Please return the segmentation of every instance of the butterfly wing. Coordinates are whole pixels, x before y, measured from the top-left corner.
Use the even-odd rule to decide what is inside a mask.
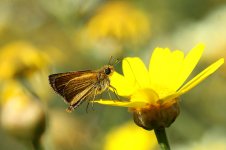
[[[97,81],[97,73],[93,71],[88,70],[86,71],[71,72],[65,73],[53,74],[49,76],[49,81],[51,86],[57,93],[63,97],[64,97],[65,101],[71,105],[77,104],[76,103],[80,100],[84,100],[87,96],[91,94],[91,92],[90,92],[93,86]]]

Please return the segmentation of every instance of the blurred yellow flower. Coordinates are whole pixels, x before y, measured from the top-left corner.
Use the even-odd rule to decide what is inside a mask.
[[[158,144],[156,139],[155,136],[154,132],[146,132],[146,131],[139,128],[131,122],[129,122],[109,132],[106,137],[104,146],[104,150],[139,150],[152,150],[157,149]]]
[[[142,10],[138,9],[134,6],[127,2],[123,1],[109,1],[101,6],[91,18],[85,27],[81,30],[76,33],[75,41],[78,45],[82,47],[81,49],[90,49],[95,50],[94,54],[98,53],[97,56],[101,53],[100,57],[103,56],[116,55],[121,52],[124,47],[130,47],[130,49],[137,49],[133,47],[135,46],[144,44],[149,39],[150,35],[150,21],[148,17]]]
[[[111,1],[100,7],[100,8],[97,12],[97,14],[93,16],[88,24],[87,29],[88,34],[91,38],[99,40],[110,37],[114,38],[120,41],[124,41],[124,40],[132,42],[136,42],[138,41],[140,42],[144,40],[149,36],[150,32],[150,25],[148,17],[140,10],[139,10],[125,2],[119,1]]]
[[[117,93],[121,96],[128,97],[130,101],[101,100],[96,102],[101,104],[117,106],[129,107],[132,112],[134,116],[134,120],[136,124],[144,128],[149,130],[164,127],[168,127],[175,120],[179,113],[178,98],[183,94],[190,90],[219,68],[224,62],[223,57],[208,67],[184,85],[184,83],[193,70],[197,64],[202,54],[204,49],[204,45],[199,44],[191,50],[185,58],[183,52],[178,50],[172,51],[167,48],[156,48],[154,51],[150,60],[149,71],[147,69],[144,64],[140,59],[136,57],[132,58],[125,58],[123,61],[123,72],[124,76],[119,74],[116,72],[112,75],[111,80],[111,85],[117,89]]]
[[[15,137],[22,139],[31,140],[38,140],[44,131],[45,127],[45,113],[43,107],[36,98],[31,95],[28,91],[24,89],[22,85],[15,81],[8,81],[1,92],[1,103],[2,101],[1,110],[1,124],[2,128]]]
[[[1,48],[0,55],[0,81],[3,80],[12,78],[19,75],[28,75],[33,72],[46,66],[48,62],[47,56],[45,54],[38,50],[30,44],[26,42],[15,42],[8,44],[5,46]]]

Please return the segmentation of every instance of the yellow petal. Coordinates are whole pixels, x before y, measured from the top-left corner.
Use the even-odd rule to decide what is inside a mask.
[[[224,62],[224,59],[222,58],[220,59],[211,65],[207,68],[197,75],[191,80],[187,83],[180,89],[179,90],[177,93],[179,94],[177,95],[181,95],[185,93],[190,90],[198,84],[205,79],[210,75],[216,71]]]
[[[183,83],[188,77],[198,62],[201,56],[203,51],[204,45],[200,44],[199,44],[189,52],[189,53],[184,59],[184,55],[182,51],[176,50],[172,52],[168,49],[156,48],[153,53],[151,58],[149,67],[149,71],[151,86],[155,91],[159,94],[160,98],[164,97],[176,91]],[[168,91],[166,92],[160,92],[162,91]]]
[[[114,72],[112,76],[110,78],[110,82],[111,86],[113,86],[116,90],[117,94],[121,96],[126,96],[126,97],[130,96],[133,92],[135,90],[133,85],[123,76],[116,72]]]
[[[178,73],[178,72],[181,67],[183,63],[184,56],[183,52],[177,50],[177,51],[172,52],[168,49],[166,48],[164,49],[160,48],[156,48],[154,51],[150,60],[149,70],[149,74],[151,82],[151,87],[158,93],[160,97],[163,97],[169,93],[165,92],[162,93],[162,91],[166,91],[170,92],[174,91],[175,88],[174,88]]]
[[[185,81],[191,73],[197,64],[201,57],[205,46],[203,44],[199,44],[191,50],[186,57],[183,63],[183,65],[178,76],[177,81],[177,85],[175,86],[175,90],[179,90],[178,89]]]
[[[136,57],[130,58],[132,57],[128,57],[124,59],[123,60],[123,73],[126,79],[131,83],[132,83],[132,86],[136,88],[142,88],[149,87],[150,85],[148,72],[146,67],[140,58]]]
[[[143,107],[148,104],[146,102],[138,101],[129,102],[123,101],[125,102],[121,101],[106,100],[97,100],[93,102],[105,105],[117,106],[124,107],[129,107],[134,108],[134,107],[136,108]]]

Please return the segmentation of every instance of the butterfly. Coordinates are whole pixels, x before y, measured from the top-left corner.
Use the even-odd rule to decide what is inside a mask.
[[[85,101],[92,98],[94,100],[96,95],[100,94],[106,90],[107,89],[111,88],[114,90],[116,89],[110,85],[110,81],[109,77],[113,74],[114,70],[114,69],[113,65],[106,65],[101,68],[96,70],[89,70],[70,72],[53,74],[49,75],[49,82],[54,91],[64,98],[65,102],[69,104],[69,106],[66,110],[67,112],[71,112],[72,111]]]

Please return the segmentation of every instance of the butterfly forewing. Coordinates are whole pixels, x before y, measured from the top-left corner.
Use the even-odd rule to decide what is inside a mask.
[[[81,73],[79,72],[68,72],[66,73],[61,73],[49,75],[49,81],[51,86],[54,90],[55,91],[62,96],[64,96],[63,93],[65,87],[68,82],[74,78],[83,74],[81,71]]]
[[[89,70],[87,71],[71,72],[65,73],[53,74],[49,76],[49,78],[50,84],[55,91],[63,97],[65,98],[66,102],[70,103],[73,99],[76,99],[76,94],[78,98],[82,96],[77,95],[80,93],[90,86],[95,82],[97,81],[96,76],[93,71],[89,71]]]

